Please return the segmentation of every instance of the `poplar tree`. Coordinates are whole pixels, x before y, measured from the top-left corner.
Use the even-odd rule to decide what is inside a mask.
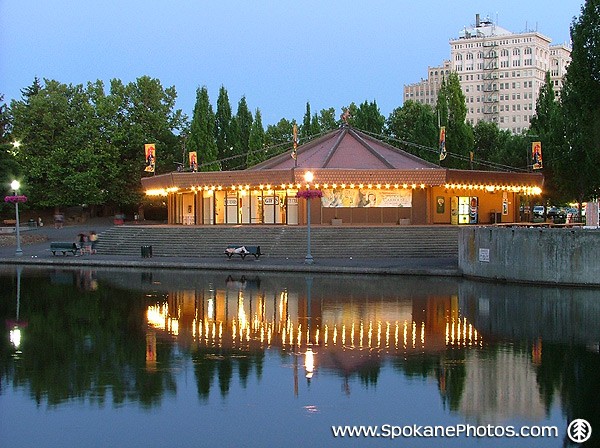
[[[600,72],[600,0],[587,0],[581,9],[581,15],[572,22],[571,29],[572,50],[570,62],[561,93],[561,100],[565,123],[566,144],[564,159],[570,163],[563,164],[565,169],[564,176],[568,181],[564,186],[567,194],[581,202],[598,196],[600,192],[600,139]]]
[[[439,114],[440,126],[446,126],[446,146],[448,153],[448,158],[442,164],[449,167],[456,168],[467,168],[469,165],[469,154],[473,147],[474,140],[472,128],[466,121],[467,110],[465,98],[460,85],[460,81],[457,73],[451,72],[447,79],[442,82],[438,96],[438,101],[436,105],[436,112]]]
[[[537,141],[542,142],[542,172],[544,176],[544,193],[546,200],[553,199],[555,203],[565,201],[564,192],[564,170],[570,161],[566,158],[568,151],[565,145],[564,130],[564,125],[561,114],[560,105],[556,99],[550,72],[546,72],[545,83],[541,86],[536,105],[536,114],[532,117],[529,130],[530,142]],[[531,159],[530,143],[526,153]],[[527,165],[531,166],[532,162],[530,160]]]
[[[199,171],[217,171],[221,169],[218,160],[217,146],[215,140],[215,116],[210,102],[207,88],[204,85],[202,88],[198,88],[196,94],[196,101],[190,130],[190,134],[187,145],[190,151],[196,151],[198,155]]]
[[[246,165],[250,167],[266,160],[267,156],[265,149],[265,132],[263,128],[261,113],[259,109],[256,109],[254,120],[251,127],[249,139],[249,151],[247,155]]]
[[[228,158],[233,155],[233,148],[235,141],[232,125],[232,110],[228,96],[227,90],[222,85],[219,91],[219,95],[217,101],[217,105],[215,121],[216,127],[216,142],[218,153],[218,158],[221,162],[223,170],[229,170],[231,166],[232,161]]]
[[[246,156],[249,150],[249,140],[253,119],[252,114],[248,107],[245,96],[243,96],[239,102],[235,119],[237,135],[237,144],[234,148],[234,156],[239,156],[233,161],[233,165],[238,169],[244,169],[246,159],[242,156]]]

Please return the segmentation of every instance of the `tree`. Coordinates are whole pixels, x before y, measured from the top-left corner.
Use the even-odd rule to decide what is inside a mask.
[[[11,107],[14,118],[13,124],[14,137],[22,143],[16,154],[17,160],[21,166],[26,166],[24,188],[33,203],[39,206],[53,207],[83,204],[98,204],[105,200],[103,192],[102,154],[94,150],[98,132],[92,127],[94,112],[82,85],[65,85],[53,80],[45,80],[42,87],[36,79],[31,89],[25,89],[23,101],[13,101]]]
[[[257,164],[267,159],[267,154],[265,150],[265,132],[263,128],[261,114],[259,109],[256,109],[255,116],[250,132],[249,143],[249,150],[247,157],[246,165],[249,167]]]
[[[290,121],[284,118],[282,118],[276,125],[268,125],[265,134],[265,143],[269,151],[268,158],[292,149],[293,129],[295,122],[294,120]]]
[[[216,142],[218,154],[218,159],[222,160],[221,165],[223,170],[229,170],[235,161],[228,158],[233,155],[233,149],[235,137],[233,134],[232,121],[232,111],[228,96],[227,90],[222,85],[219,91],[219,95],[217,101],[217,106],[215,119],[216,131]]]
[[[351,125],[361,130],[379,135],[383,133],[383,129],[385,124],[385,117],[381,114],[379,109],[375,100],[371,102],[364,101],[359,107],[356,107],[353,102],[350,107],[350,112],[351,116],[349,122]]]
[[[304,115],[302,124],[299,130],[299,140],[303,141],[307,140],[310,135],[312,135],[311,124],[311,111],[310,104],[308,101],[306,104],[306,110]]]
[[[140,179],[145,163],[143,153],[144,143],[155,143],[160,150],[158,170],[171,171],[177,139],[173,132],[185,121],[180,111],[173,112],[176,95],[174,88],[163,89],[158,80],[143,77],[125,86],[118,80],[112,80],[110,94],[106,95],[101,81],[75,86],[45,79],[43,84],[36,78],[33,85],[23,90],[23,99],[11,104],[14,137],[22,142],[16,157],[20,165],[27,167],[24,184],[32,203],[38,206],[56,207],[87,204],[110,204],[120,206],[139,203],[141,198]]]
[[[566,199],[564,195],[564,178],[562,174],[570,161],[565,158],[566,141],[564,137],[564,125],[559,104],[555,97],[552,80],[548,71],[545,77],[545,83],[541,86],[536,105],[536,114],[532,117],[529,132],[531,141],[540,141],[542,145],[543,156],[542,160],[544,179],[544,195],[547,201],[551,199],[555,202],[562,202]],[[527,147],[527,154],[530,154],[531,149]]]
[[[386,133],[396,139],[406,143],[402,145],[406,150],[426,160],[433,162],[437,162],[439,158],[437,147],[438,137],[437,124],[434,109],[429,105],[409,100],[401,107],[393,110],[386,122]]]
[[[20,178],[21,171],[17,162],[14,156],[14,149],[13,142],[11,139],[11,122],[9,108],[4,102],[4,97],[0,94],[0,185],[3,190],[8,189],[8,186],[13,179]]]
[[[207,87],[197,88],[196,97],[196,101],[187,146],[190,151],[196,151],[198,155],[199,170],[204,171],[216,171],[220,170],[220,165],[218,161],[218,155],[215,137],[216,131],[215,116],[210,102]]]
[[[561,164],[565,169],[562,174],[568,182],[564,184],[566,194],[580,202],[598,196],[600,189],[600,132],[600,109],[598,105],[600,101],[600,2],[596,0],[587,0],[581,9],[581,15],[572,22],[571,29],[572,50],[570,64],[567,70],[561,96],[561,101],[565,125],[566,146],[563,155],[566,163]]]
[[[119,80],[112,80],[111,85],[111,101],[118,105],[117,113],[120,121],[116,123],[119,139],[118,151],[119,153],[117,180],[112,184],[110,197],[118,204],[136,205],[141,200],[140,181],[145,165],[143,154],[144,144],[155,143],[157,153],[156,174],[171,172],[175,167],[174,161],[180,161],[180,141],[175,133],[183,129],[186,120],[181,110],[174,110],[177,94],[174,87],[163,88],[158,79],[143,76],[124,86]]]
[[[438,101],[436,105],[436,111],[439,115],[440,126],[446,126],[446,147],[448,151],[448,157],[444,163],[447,167],[460,168],[467,168],[469,164],[469,154],[473,147],[473,132],[471,127],[466,122],[467,109],[464,95],[461,88],[459,78],[457,72],[451,72],[447,80],[443,80],[438,95]]]
[[[238,107],[235,118],[235,123],[237,135],[237,143],[234,147],[233,156],[239,156],[232,162],[235,169],[244,169],[245,167],[246,156],[249,150],[249,145],[250,131],[252,126],[253,118],[247,104],[245,96],[243,96],[238,103]]]
[[[323,132],[332,130],[338,128],[340,124],[336,119],[335,114],[335,108],[330,108],[328,109],[323,109],[320,111],[318,119],[320,131]]]

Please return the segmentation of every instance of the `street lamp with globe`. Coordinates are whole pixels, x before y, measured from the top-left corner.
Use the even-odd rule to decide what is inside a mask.
[[[311,205],[310,198],[311,200],[310,193],[307,197],[307,254],[305,258],[305,264],[313,264],[314,259],[311,253]],[[304,175],[304,179],[308,186],[313,180],[314,176],[311,171],[307,171]]]
[[[14,179],[11,183],[11,188],[14,192],[14,197],[6,197],[5,200],[8,199],[10,200],[6,202],[14,202],[15,206],[16,214],[16,222],[15,226],[16,232],[16,249],[15,256],[22,256],[23,254],[21,247],[20,232],[19,208],[18,203],[21,202],[25,202],[20,200],[21,197],[17,194],[20,187],[20,182]]]

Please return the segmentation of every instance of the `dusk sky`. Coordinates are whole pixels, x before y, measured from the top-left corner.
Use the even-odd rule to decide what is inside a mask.
[[[206,86],[215,109],[220,85],[226,87],[234,114],[240,99],[244,94],[251,112],[260,107],[265,128],[282,118],[302,120],[308,100],[313,113],[333,106],[339,118],[342,106],[376,100],[382,114],[387,117],[393,109],[402,105],[403,86],[426,78],[428,66],[437,66],[450,56],[449,40],[456,37],[464,27],[474,24],[477,13],[511,32],[536,30],[552,39],[553,44],[569,43],[569,28],[574,17],[580,16],[583,0],[562,0],[558,2],[510,0],[502,1],[435,0],[409,1],[397,0],[361,1],[225,1],[176,0],[169,2],[149,0],[0,0],[0,92],[7,103],[22,96],[20,90],[30,85],[35,77],[53,79],[63,83],[82,84],[99,79],[104,81],[107,93],[110,80],[116,78],[128,83],[144,75],[159,79],[164,87],[174,86],[178,94],[177,106],[191,118],[198,87]]]

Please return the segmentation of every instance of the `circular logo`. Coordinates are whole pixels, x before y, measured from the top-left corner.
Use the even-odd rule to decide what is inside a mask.
[[[574,419],[568,426],[567,430],[567,434],[570,440],[576,443],[582,443],[588,440],[591,436],[592,432],[592,428],[589,422],[584,419]]]

